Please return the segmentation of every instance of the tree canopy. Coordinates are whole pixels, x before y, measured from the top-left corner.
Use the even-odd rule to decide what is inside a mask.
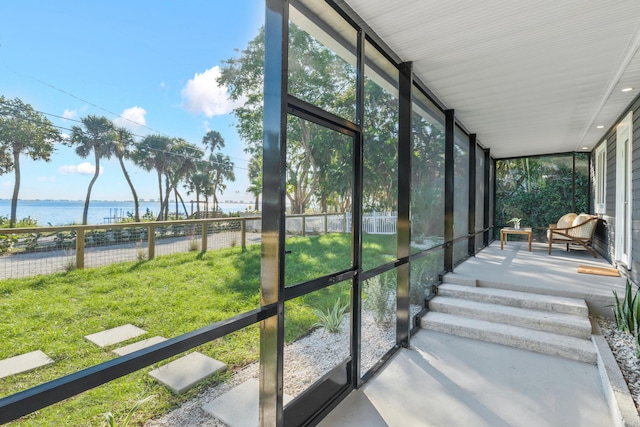
[[[14,227],[16,223],[16,213],[21,181],[20,166],[20,155],[27,154],[31,159],[49,161],[51,156],[55,149],[54,143],[61,141],[61,134],[47,118],[33,109],[31,105],[23,103],[19,98],[10,99],[0,96],[0,175],[14,171],[15,175],[14,188],[12,196],[10,219],[10,227]]]

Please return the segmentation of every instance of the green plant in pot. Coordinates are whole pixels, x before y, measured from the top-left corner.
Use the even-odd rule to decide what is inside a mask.
[[[523,218],[518,218],[514,217],[507,221],[507,223],[513,223],[513,228],[518,229],[520,228],[520,223],[522,219]]]

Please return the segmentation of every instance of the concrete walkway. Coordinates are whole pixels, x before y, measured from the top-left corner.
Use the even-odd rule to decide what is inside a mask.
[[[362,388],[353,392],[318,425],[326,427],[347,426],[471,426],[502,427],[525,426],[600,427],[613,425],[596,366],[566,359],[431,331],[422,330],[412,337],[410,349],[403,349],[372,379]]]
[[[597,366],[563,358],[422,329],[411,338],[411,348],[400,350],[373,379],[362,388],[353,392],[318,425],[323,426],[484,426],[491,427],[524,426],[600,427],[614,425]],[[611,314],[612,289],[623,295],[626,278],[583,274],[576,272],[579,265],[611,267],[606,260],[594,258],[584,251],[567,252],[558,245],[549,256],[546,244],[534,243],[532,252],[528,251],[527,243],[509,242],[502,251],[499,242],[494,243],[460,265],[444,277],[445,282],[477,285],[583,299],[587,301],[591,314]]]

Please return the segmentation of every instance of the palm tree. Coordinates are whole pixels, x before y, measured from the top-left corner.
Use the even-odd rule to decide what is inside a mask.
[[[54,143],[62,140],[59,132],[48,119],[33,110],[30,104],[25,104],[18,98],[10,100],[0,96],[0,176],[13,170],[15,174],[15,180],[11,204],[10,227],[14,227],[16,223],[17,204],[21,182],[20,155],[24,153],[34,160],[50,160],[51,153],[55,150]]]
[[[132,135],[130,131],[122,127],[116,127],[115,130],[116,139],[114,152],[120,164],[122,171],[129,186],[134,200],[134,222],[140,222],[139,211],[139,202],[138,197],[128,172],[125,167],[124,160],[125,158],[130,159],[132,154],[131,149],[135,143]]]
[[[166,189],[166,203],[168,208],[168,197],[171,190],[174,191],[176,198],[180,197],[177,188],[178,184],[183,180],[188,179],[189,175],[194,172],[195,166],[204,154],[202,150],[180,138],[176,138],[173,142],[169,155],[169,161],[165,170],[165,174],[167,178],[168,185]],[[186,215],[189,215],[183,202],[182,202]],[[176,220],[178,215],[176,207]]]
[[[83,212],[83,225],[87,225],[87,218],[92,188],[100,173],[100,159],[105,158],[109,159],[113,153],[115,147],[114,144],[116,138],[113,124],[106,117],[90,115],[81,119],[84,129],[78,126],[73,126],[70,138],[68,144],[72,146],[76,146],[75,150],[76,154],[83,158],[87,158],[92,152],[94,153],[95,167],[94,175],[89,184]]]
[[[164,215],[165,200],[163,195],[162,178],[169,161],[168,154],[171,148],[173,142],[171,138],[157,134],[146,136],[137,146],[136,150],[130,155],[135,164],[148,171],[155,170],[157,174],[159,192],[160,210],[156,221],[163,221]]]
[[[187,178],[184,186],[187,190],[187,196],[195,192],[196,198],[196,209],[197,217],[200,218],[200,195],[207,195],[207,187],[210,181],[210,176],[207,171],[208,163],[204,160],[200,160],[194,163],[194,172],[190,174]]]
[[[203,138],[202,142],[205,146],[212,153],[221,148],[225,147],[224,139],[218,131],[208,131]]]
[[[235,177],[233,169],[234,165],[228,156],[223,155],[217,151],[225,146],[224,140],[220,133],[216,131],[208,131],[204,137],[202,142],[209,151],[208,164],[208,174],[212,177],[211,186],[207,189],[211,190],[204,194],[213,196],[213,212],[218,210],[217,192],[222,193],[226,186],[223,181],[227,179],[231,181],[235,181]]]
[[[209,160],[210,166],[213,173],[212,192],[214,205],[213,210],[218,211],[218,202],[216,193],[219,192],[222,194],[224,189],[227,189],[224,180],[235,181],[234,165],[229,156],[224,155],[220,153],[210,155]]]

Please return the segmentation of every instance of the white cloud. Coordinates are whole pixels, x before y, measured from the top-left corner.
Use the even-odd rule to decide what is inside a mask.
[[[62,115],[63,118],[66,119],[74,119],[76,118],[78,114],[76,110],[73,110],[65,109]]]
[[[53,176],[40,176],[39,178],[38,176],[38,181],[41,182],[53,182],[55,181],[55,177]]]
[[[78,165],[64,165],[59,167],[58,171],[63,175],[70,175],[74,174],[87,175],[93,175],[95,172],[95,166],[90,164],[89,162],[84,162]],[[100,169],[100,174],[102,174],[104,170],[102,166]]]
[[[161,88],[165,88],[166,86],[165,82],[163,80],[160,84],[160,85]]]
[[[215,66],[201,73],[195,73],[194,78],[189,80],[181,92],[182,98],[182,107],[189,112],[196,114],[203,114],[207,117],[212,117],[216,115],[222,115],[230,113],[236,107],[243,104],[245,100],[240,100],[236,102],[231,101],[228,97],[227,87],[218,85],[217,79],[220,75],[220,70],[219,66]]]
[[[146,117],[147,111],[143,108],[138,106],[134,106],[123,110],[119,117],[113,120],[114,125],[126,128],[132,131],[134,131],[143,126],[146,126]]]

